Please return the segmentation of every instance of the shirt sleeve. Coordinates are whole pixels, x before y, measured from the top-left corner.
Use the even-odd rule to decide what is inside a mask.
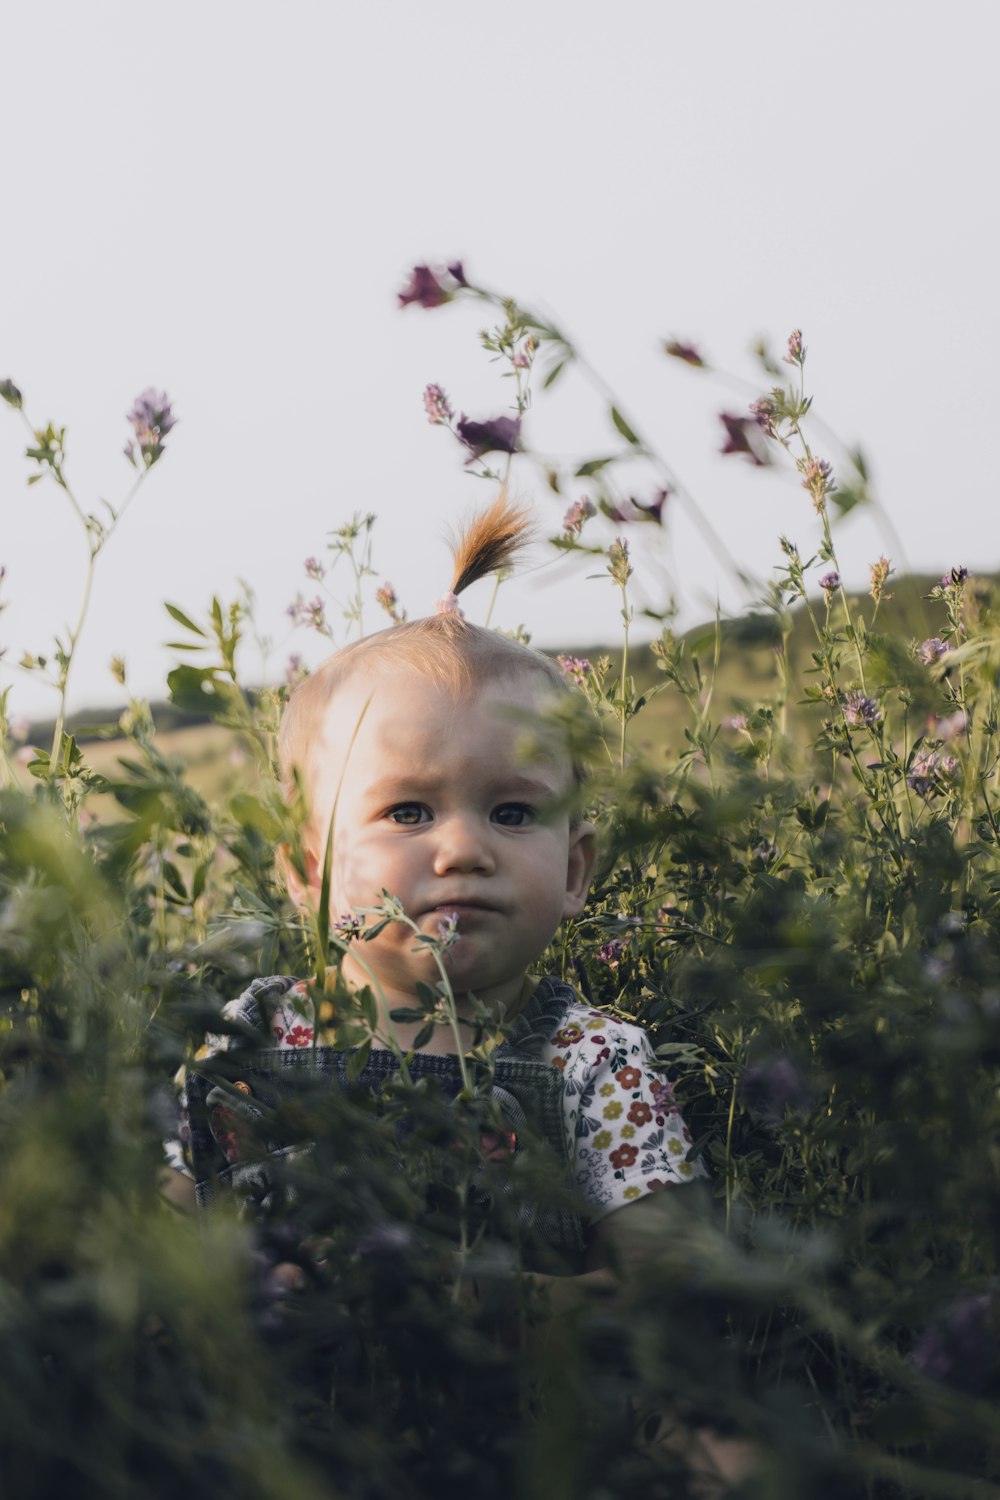
[[[562,1070],[565,1082],[564,1111],[574,1182],[593,1207],[594,1220],[648,1193],[672,1187],[707,1175],[701,1162],[687,1160],[692,1137],[673,1098],[673,1084],[664,1074],[645,1032],[638,1026],[616,1020],[582,1005],[571,1007],[564,1023],[546,1046],[545,1059]]]

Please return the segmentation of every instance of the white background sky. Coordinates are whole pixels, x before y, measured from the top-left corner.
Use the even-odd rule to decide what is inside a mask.
[[[318,640],[287,640],[283,609],[304,582],[301,565],[355,509],[377,512],[375,566],[418,614],[447,586],[446,527],[485,496],[449,435],[426,425],[420,393],[434,379],[472,416],[500,414],[510,393],[476,346],[481,314],[470,308],[398,311],[396,294],[413,262],[463,257],[471,275],[551,313],[577,340],[661,448],[742,563],[766,578],[782,531],[811,551],[816,518],[797,485],[719,456],[718,410],[746,401],[658,353],[663,335],[687,336],[725,366],[752,375],[751,338],[804,329],[818,411],[869,453],[879,493],[907,549],[904,560],[868,517],[849,519],[839,536],[845,576],[861,585],[880,550],[916,568],[996,568],[996,352],[998,347],[997,10],[991,3],[785,3],[541,0],[504,6],[329,0],[177,0],[163,7],[127,0],[34,0],[4,7],[1,46],[0,374],[18,382],[33,421],[68,425],[69,474],[84,505],[121,497],[129,482],[124,414],[143,386],[165,387],[180,419],[164,457],[103,557],[70,698],[76,706],[116,700],[108,659],[125,654],[134,691],[162,696],[168,663],[165,597],[196,614],[245,579],[256,589],[277,675],[291,649],[321,655]],[[6,565],[0,671],[17,713],[50,713],[53,696],[13,665],[24,650],[43,651],[77,608],[85,550],[64,498],[46,483],[25,489],[24,433],[15,414],[0,408],[0,562]],[[558,562],[507,587],[500,622],[526,622],[538,644],[580,645],[616,638],[615,591]],[[675,592],[686,623],[742,601],[683,516],[674,513],[657,554],[651,526],[636,534],[647,599],[661,605]],[[601,406],[570,384],[559,400],[539,398],[526,430],[531,443],[556,454],[609,452]],[[525,467],[519,481],[553,531],[563,511]]]

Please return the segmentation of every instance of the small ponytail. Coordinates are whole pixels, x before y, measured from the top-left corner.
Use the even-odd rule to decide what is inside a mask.
[[[511,501],[505,491],[501,491],[494,503],[486,510],[472,518],[459,532],[452,544],[454,570],[450,593],[457,597],[474,582],[509,565],[520,551],[531,539],[528,508]]]

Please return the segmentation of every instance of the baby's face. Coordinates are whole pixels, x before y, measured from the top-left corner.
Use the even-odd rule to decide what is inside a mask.
[[[561,753],[528,763],[519,748],[525,732],[524,717],[544,705],[544,687],[530,676],[485,686],[482,691],[458,699],[409,667],[359,670],[333,697],[312,759],[313,895],[318,898],[325,834],[335,804],[330,901],[332,918],[377,904],[383,889],[396,896],[423,933],[438,937],[440,924],[455,915],[459,939],[445,960],[455,995],[473,993],[497,1015],[518,998],[525,973],[547,946],[563,917],[577,914],[584,904],[594,859],[594,831],[588,823],[570,825],[567,813],[549,814],[570,787],[569,757]],[[345,960],[344,975],[354,985],[369,982],[359,959],[370,967],[390,1004],[412,1003],[416,981],[434,982],[439,975],[431,954],[415,945],[415,934],[402,923],[389,923],[375,940],[357,943]]]

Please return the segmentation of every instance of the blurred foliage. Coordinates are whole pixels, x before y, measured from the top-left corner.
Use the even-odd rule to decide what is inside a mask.
[[[756,1473],[731,1491],[768,1500],[1000,1496],[998,1293],[1000,1004],[997,587],[957,569],[893,601],[880,581],[863,601],[841,588],[826,510],[833,478],[802,452],[795,459],[821,528],[816,560],[785,542],[779,580],[747,618],[681,638],[666,627],[651,648],[569,659],[560,727],[581,764],[604,846],[593,898],[547,959],[599,1006],[649,1027],[710,1174],[707,1185],[660,1194],[623,1220],[619,1288],[583,1288],[570,1311],[559,1314],[557,1288],[526,1272],[553,1266],[516,1210],[527,1201],[567,1202],[567,1189],[540,1160],[507,1190],[478,1148],[489,1115],[488,1072],[454,1102],[419,1077],[372,1095],[320,1086],[307,1069],[268,1125],[289,1151],[283,1189],[250,1215],[220,1201],[195,1221],[159,1197],[160,1139],[174,1127],[170,1078],[252,975],[336,973],[276,880],[275,849],[297,833],[274,782],[274,739],[283,689],[249,691],[239,673],[251,606],[214,601],[204,621],[171,607],[186,640],[171,692],[238,738],[243,762],[209,787],[157,740],[149,706],[134,700],[118,725],[127,741],[95,768],[59,718],[51,752],[31,755],[32,790],[17,784],[4,698],[5,786],[0,797],[0,1374],[0,1493],[21,1497],[355,1497],[539,1496],[549,1500],[705,1494],[676,1442],[657,1439],[658,1424],[749,1440]],[[556,540],[602,557],[629,624],[629,568],[655,527],[594,508]],[[524,371],[555,352],[548,379],[574,361],[569,340],[503,302],[504,323],[487,347]],[[767,443],[792,443],[808,405],[772,394]],[[322,995],[343,1035],[365,1036],[366,1018],[334,987]],[[217,1072],[229,1084],[254,1063],[251,1037]],[[612,425],[631,451],[645,443],[615,403]],[[614,541],[579,541],[599,516],[619,529]],[[477,294],[457,269],[443,285],[447,298]],[[409,299],[438,306],[430,271]],[[828,568],[818,598],[806,579],[812,564]]]

